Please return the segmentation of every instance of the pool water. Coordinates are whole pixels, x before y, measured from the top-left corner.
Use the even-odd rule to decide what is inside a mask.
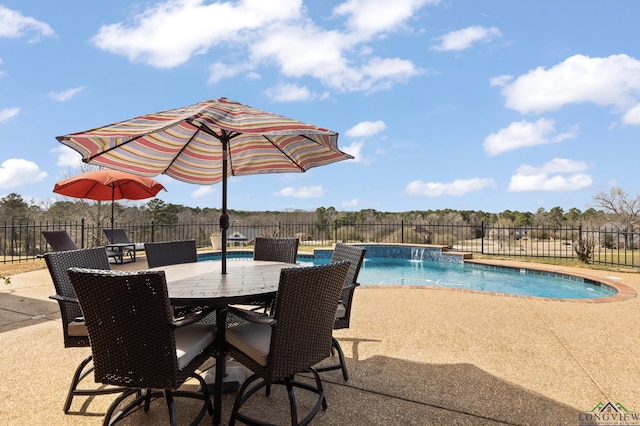
[[[611,296],[616,293],[589,280],[562,274],[549,273],[528,269],[498,268],[466,263],[461,264],[428,260],[415,260],[396,258],[365,258],[357,281],[363,285],[414,286],[426,286],[463,289],[549,298],[576,299],[594,298]],[[298,263],[311,266],[329,263],[330,259],[318,259],[311,256],[299,256]],[[252,253],[241,252],[228,252],[229,259],[252,259]],[[202,257],[201,259],[219,259],[220,255]]]
[[[542,274],[529,270],[519,270],[491,269],[480,265],[462,264],[425,260],[415,260],[392,258],[373,258],[364,260],[358,279],[362,285],[427,286],[464,289],[551,298],[593,298],[610,296],[616,293],[579,278],[555,274]],[[313,259],[309,264],[327,263],[327,260]]]

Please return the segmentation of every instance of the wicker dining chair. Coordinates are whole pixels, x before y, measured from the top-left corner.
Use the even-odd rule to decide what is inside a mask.
[[[144,244],[148,267],[151,268],[177,264],[196,262],[198,261],[196,241],[192,239],[190,240],[183,240],[160,242],[150,242]]]
[[[246,379],[237,394],[229,424],[233,425],[238,420],[247,424],[265,424],[240,412],[241,407],[260,389],[266,387],[268,396],[270,386],[283,383],[288,390],[291,424],[308,424],[321,408],[326,409],[327,405],[320,377],[312,367],[329,355],[336,310],[350,262],[346,261],[326,265],[283,269],[280,278],[274,316],[266,316],[231,306],[222,311],[222,319],[230,312],[248,322],[218,330],[224,333],[226,353],[255,373]],[[293,387],[317,394],[317,400],[314,406],[299,423]],[[315,386],[295,380],[295,374],[309,371],[315,380]]]
[[[350,260],[350,267],[344,285],[335,318],[334,329],[340,329],[349,328],[352,303],[355,289],[359,284],[357,280],[366,252],[366,248],[346,244],[338,242],[335,246],[330,262],[338,262],[346,260]],[[344,354],[342,349],[338,340],[332,337],[332,357],[334,356],[334,352],[338,352],[338,362],[327,365],[316,366],[316,370],[320,372],[332,370],[341,369],[344,381],[348,381],[348,374]]]
[[[181,240],[161,242],[152,242],[144,244],[148,267],[152,268],[178,264],[198,262],[198,258],[196,245],[196,241],[192,239],[190,240]],[[196,307],[174,306],[174,317],[179,318],[189,316],[198,315],[204,319],[205,315],[212,312],[208,307]],[[210,323],[215,323],[214,319],[216,315],[212,315],[206,320]]]
[[[297,238],[256,237],[254,241],[254,260],[267,261],[275,261],[295,264],[297,260],[297,256],[299,241]],[[266,313],[273,307],[274,299],[267,301],[253,303],[258,306],[253,310],[262,310]]]
[[[277,238],[255,237],[254,254],[254,260],[275,261],[290,263],[296,263],[297,254],[299,242],[298,238]]]
[[[217,347],[215,326],[193,321],[174,322],[172,314],[164,271],[109,271],[78,268],[71,268],[67,273],[83,310],[91,342],[96,382],[125,387],[126,391],[112,402],[105,415],[104,425],[110,425],[123,419],[134,409],[143,404],[145,413],[149,411],[151,400],[162,396],[166,399],[171,426],[177,423],[177,415],[174,397],[195,398],[204,401],[201,408],[192,424],[199,424],[206,412],[213,413],[207,385],[197,371],[206,360],[214,355]],[[200,391],[179,390],[189,377],[198,380]],[[138,395],[114,415],[118,407],[133,394]]]
[[[54,285],[56,294],[49,297],[57,301],[60,309],[64,343],[64,348],[77,347],[89,347],[90,343],[83,315],[75,293],[67,275],[67,270],[72,267],[84,267],[97,269],[110,270],[110,265],[107,253],[104,247],[81,249],[68,251],[50,252],[43,255]],[[69,410],[74,396],[79,395],[87,396],[120,393],[124,391],[122,387],[115,388],[111,387],[105,388],[78,388],[83,379],[93,370],[92,357],[90,354],[79,364],[74,373],[63,409],[66,414]]]

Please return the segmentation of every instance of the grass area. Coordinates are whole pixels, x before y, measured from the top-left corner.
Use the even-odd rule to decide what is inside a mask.
[[[597,270],[620,272],[638,272],[638,268],[634,268],[623,266],[614,265],[594,264],[592,263],[586,264],[576,259],[550,258],[529,257],[523,256],[511,256],[489,255],[485,255],[474,253],[472,257],[479,259],[491,259],[516,261],[552,265],[575,267]]]
[[[600,252],[596,252],[593,257],[594,261],[606,262],[615,263],[623,263],[629,265],[633,265],[640,266],[640,250],[614,250],[604,253]]]
[[[9,263],[0,263],[0,275],[9,276],[17,274],[46,268],[46,264],[44,259],[37,259],[33,260]]]

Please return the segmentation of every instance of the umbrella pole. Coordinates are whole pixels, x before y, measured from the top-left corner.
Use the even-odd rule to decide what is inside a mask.
[[[227,160],[229,137],[223,129],[222,134],[222,179],[222,213],[220,217],[220,227],[222,235],[222,274],[227,274],[227,231],[229,227],[229,218],[227,210]]]
[[[111,214],[111,229],[113,233],[114,225],[114,211],[115,193],[115,186],[112,186],[112,195]]]

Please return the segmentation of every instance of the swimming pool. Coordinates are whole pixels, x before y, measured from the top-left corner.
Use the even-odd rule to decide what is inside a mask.
[[[576,277],[551,273],[546,274],[528,269],[515,270],[507,269],[492,269],[482,265],[449,263],[429,260],[417,260],[390,258],[366,258],[357,280],[363,285],[402,286],[425,286],[462,289],[551,298],[570,298],[577,299],[613,296],[615,292],[602,287],[596,283]],[[323,259],[314,259],[309,262],[303,259],[300,263],[319,264],[328,262]]]
[[[423,253],[418,258],[412,250],[411,258],[393,257],[368,257],[370,253],[380,255],[376,250],[368,251],[357,281],[366,286],[404,286],[408,287],[423,286],[449,288],[548,298],[573,299],[582,299],[606,297],[617,294],[615,289],[588,279],[569,275],[528,269],[499,267],[467,263],[435,260]],[[330,249],[314,255],[302,255],[298,257],[298,263],[308,265],[327,264],[330,260]],[[228,259],[252,259],[252,252],[229,251]],[[219,253],[201,256],[201,260],[220,259]],[[402,252],[386,252],[392,256],[403,256]]]

